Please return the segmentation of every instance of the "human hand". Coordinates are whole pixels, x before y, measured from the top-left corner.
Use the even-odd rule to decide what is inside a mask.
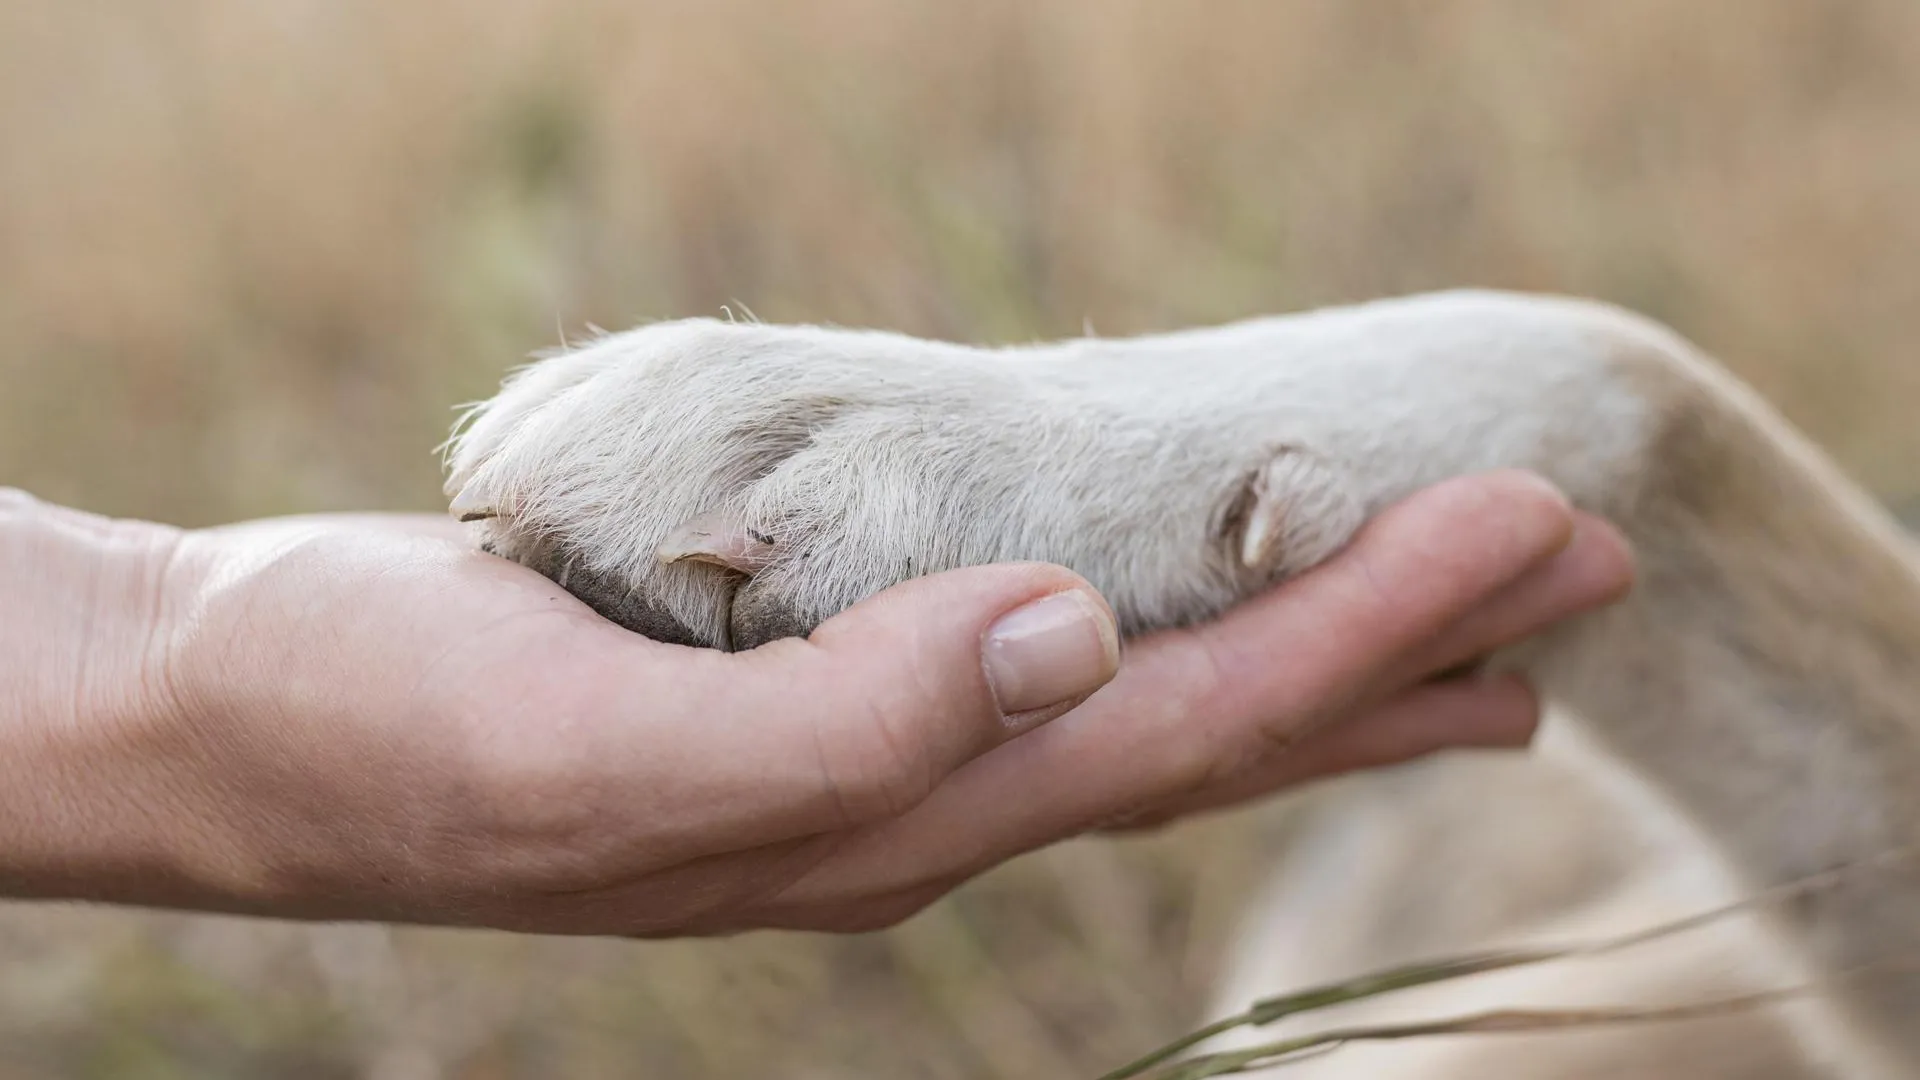
[[[1382,513],[1343,554],[1212,624],[1131,641],[1117,675],[1110,617],[1086,583],[1061,567],[1027,564],[955,570],[891,588],[822,625],[813,635],[731,655],[646,641],[605,622],[544,577],[466,548],[451,522],[405,516],[288,518],[186,533],[11,500],[0,508],[0,572],[24,601],[0,621],[0,666],[26,657],[25,688],[2,699],[0,781],[0,884],[9,892],[322,918],[369,918],[557,932],[664,936],[768,927],[851,930],[889,924],[1012,855],[1107,824],[1163,819],[1235,802],[1330,772],[1403,759],[1444,746],[1524,743],[1538,709],[1516,681],[1428,678],[1625,591],[1631,568],[1620,537],[1530,477],[1506,472],[1446,482]]]

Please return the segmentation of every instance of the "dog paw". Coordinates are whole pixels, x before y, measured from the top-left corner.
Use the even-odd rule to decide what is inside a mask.
[[[1068,357],[1035,357],[931,343],[887,334],[690,321],[652,325],[541,360],[510,377],[497,397],[474,410],[449,446],[453,513],[473,523],[483,548],[545,574],[614,622],[659,640],[734,649],[801,634],[866,596],[911,577],[960,566],[1029,559],[1065,564],[1101,588],[1129,634],[1208,617],[1259,586],[1315,563],[1343,544],[1364,517],[1337,465],[1308,446],[1245,438],[1210,421],[1204,410],[1140,407],[1138,388],[1095,377]]]
[[[1584,505],[1605,509],[1633,490],[1659,417],[1675,413],[1650,388],[1689,378],[1675,338],[1608,307],[1547,299],[1465,292],[1391,301],[1133,340],[1084,340],[1014,349],[973,348],[878,332],[685,320],[609,336],[525,367],[470,416],[449,446],[451,508],[476,526],[483,547],[544,573],[614,622],[663,641],[736,649],[803,633],[866,596],[916,575],[993,562],[1035,560],[1067,565],[1103,591],[1128,635],[1202,619],[1337,552],[1373,511],[1421,486],[1468,471],[1512,466],[1544,472]]]

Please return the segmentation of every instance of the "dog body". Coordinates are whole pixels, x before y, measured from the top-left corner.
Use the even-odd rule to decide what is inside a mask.
[[[1551,712],[1531,754],[1465,752],[1328,782],[1293,796],[1279,816],[1285,842],[1266,888],[1251,906],[1209,1013],[1229,1016],[1281,989],[1333,983],[1418,960],[1521,947],[1607,941],[1732,905],[1752,893],[1675,808],[1593,745],[1570,717]],[[1532,1034],[1484,1034],[1356,1044],[1273,1073],[1305,1080],[1640,1080],[1846,1080],[1907,1075],[1817,997],[1719,1016]],[[1657,1008],[1731,999],[1814,983],[1818,976],[1780,921],[1755,911],[1615,953],[1581,957],[1412,990],[1235,1033],[1220,1049],[1354,1025],[1422,1022],[1506,1009]]]
[[[1032,558],[1067,564],[1103,590],[1129,634],[1200,620],[1329,556],[1379,507],[1445,477],[1502,466],[1534,469],[1624,529],[1641,559],[1641,581],[1628,601],[1494,658],[1494,666],[1523,671],[1559,709],[1553,753],[1533,763],[1454,757],[1309,793],[1295,820],[1295,846],[1243,947],[1225,1006],[1315,980],[1522,938],[1626,931],[1821,870],[1906,849],[1920,827],[1920,567],[1894,523],[1751,392],[1668,330],[1608,306],[1566,300],[1467,291],[1395,300],[1145,338],[984,350],[871,332],[683,321],[614,335],[527,368],[476,413],[451,446],[449,492],[488,548],[547,573],[615,621],[664,640],[734,648],[800,632],[905,577],[962,565]],[[1460,1038],[1344,1052],[1310,1064],[1315,1076],[1920,1076],[1920,978],[1884,962],[1920,952],[1920,880],[1903,864],[1680,943],[1406,996],[1448,1014],[1487,1004],[1659,1004],[1785,984],[1820,983],[1815,1000],[1759,1015],[1594,1035]]]

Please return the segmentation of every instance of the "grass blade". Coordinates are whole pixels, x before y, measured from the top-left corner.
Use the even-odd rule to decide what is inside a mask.
[[[1380,971],[1258,1001],[1246,1010],[1203,1026],[1101,1076],[1098,1080],[1133,1080],[1217,1036],[1239,1028],[1265,1026],[1286,1017],[1403,990],[1514,968],[1564,959],[1612,953],[1698,929],[1744,912],[1835,887],[1866,869],[1883,869],[1894,861],[1907,859],[1912,853],[1903,849],[1809,875],[1753,894],[1729,904],[1618,937],[1561,946],[1491,952],[1444,958]],[[1508,1012],[1485,1016],[1563,1016],[1567,1013]],[[1329,1044],[1325,1039],[1297,1047],[1296,1051]],[[1599,1011],[1624,1017],[1630,1010]],[[1185,1078],[1185,1074],[1176,1071],[1165,1076]]]

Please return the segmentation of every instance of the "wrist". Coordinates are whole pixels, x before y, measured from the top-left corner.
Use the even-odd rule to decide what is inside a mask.
[[[7,674],[0,695],[0,894],[54,898],[145,900],[142,889],[152,888],[163,903],[174,852],[164,826],[172,798],[162,746],[182,737],[169,679],[173,619],[180,597],[175,561],[183,535],[179,529],[149,523],[113,520],[41,503],[15,491],[0,491],[0,582],[9,599],[0,618],[0,662]]]

